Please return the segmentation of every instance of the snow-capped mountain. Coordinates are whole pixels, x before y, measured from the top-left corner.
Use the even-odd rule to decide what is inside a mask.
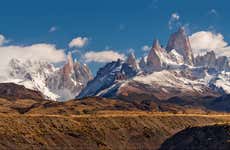
[[[111,90],[117,85],[116,81],[120,81],[124,80],[124,81],[135,76],[137,74],[137,70],[131,65],[130,65],[126,62],[124,62],[119,59],[119,60],[106,64],[106,66],[102,68],[98,71],[96,76],[93,80],[88,82],[87,87],[82,91],[81,92],[78,97],[82,98],[87,96],[91,96],[102,95],[99,93],[104,93],[103,91],[104,89]]]
[[[59,68],[44,61],[33,61],[29,60],[25,61],[21,61],[17,59],[12,59],[9,63],[7,74],[8,72],[7,78],[0,78],[0,82],[12,82],[20,85],[24,85],[26,88],[40,91],[44,96],[45,98],[53,100],[67,100],[73,98],[78,95],[82,88],[84,88],[87,82],[92,79],[92,74],[88,67],[85,64],[83,65],[78,62],[73,62],[71,54],[69,53],[67,63],[63,67]]]
[[[222,94],[230,93],[230,70],[229,62],[227,57],[217,57],[214,52],[207,52],[206,55],[194,57],[190,43],[185,31],[184,28],[180,28],[179,31],[171,35],[166,48],[161,46],[158,40],[154,41],[152,48],[147,56],[143,57],[138,61],[133,53],[128,57],[126,61],[119,60],[108,64],[99,70],[95,78],[87,84],[87,85],[81,92],[78,97],[79,98],[90,96],[97,96],[119,98],[127,100],[140,99],[155,99],[166,100],[175,97],[195,97],[218,96]]]

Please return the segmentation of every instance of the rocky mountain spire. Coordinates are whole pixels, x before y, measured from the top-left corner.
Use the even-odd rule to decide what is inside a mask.
[[[64,65],[63,70],[64,74],[67,76],[72,73],[73,73],[73,66],[74,62],[73,61],[72,54],[69,52],[67,56],[67,63]]]
[[[152,69],[152,71],[154,70],[158,70],[162,69],[163,62],[162,59],[163,53],[163,49],[162,49],[158,40],[155,40],[153,44],[152,48],[149,53],[147,59],[147,66],[151,72]]]
[[[153,48],[159,50],[161,49],[161,47],[159,42],[160,41],[156,39],[153,44]]]
[[[130,65],[130,66],[136,70],[138,69],[138,66],[135,55],[133,52],[131,52],[128,57],[126,61],[126,63]]]
[[[180,54],[184,57],[185,61],[185,63],[190,64],[188,65],[193,65],[194,63],[194,57],[192,51],[191,45],[190,44],[189,39],[186,34],[184,27],[180,27],[180,29],[176,32],[171,35],[168,42],[166,49],[168,52],[174,49]]]

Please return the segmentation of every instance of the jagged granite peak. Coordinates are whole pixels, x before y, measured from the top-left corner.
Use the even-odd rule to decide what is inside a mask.
[[[147,57],[147,67],[149,71],[154,71],[161,70],[163,68],[163,64],[164,60],[161,59],[164,59],[164,50],[162,49],[158,40],[155,40],[153,43],[153,45]]]
[[[133,68],[137,70],[139,68],[136,58],[135,54],[132,52],[131,52],[128,57],[126,61],[126,63],[133,67]]]
[[[194,63],[194,58],[192,50],[189,39],[187,35],[184,27],[180,27],[178,31],[172,34],[169,39],[166,49],[169,52],[174,49],[180,54],[184,57],[185,61],[185,63],[190,64],[188,65],[193,65]]]
[[[154,39],[153,46],[152,47],[157,50],[160,50],[161,48],[161,47],[160,43],[158,39],[156,39],[155,41]]]
[[[63,70],[65,75],[67,76],[72,73],[73,73],[74,69],[73,71],[73,63],[74,63],[72,58],[72,54],[69,52],[67,56],[67,63],[64,65]]]
[[[49,88],[52,92],[59,93],[59,100],[66,100],[74,98],[74,97],[80,93],[80,92],[93,77],[91,72],[87,65],[85,64],[82,65],[81,63],[77,61],[73,62],[72,55],[69,53],[67,61],[63,68],[61,68],[58,70],[52,75],[47,79],[47,84]]]

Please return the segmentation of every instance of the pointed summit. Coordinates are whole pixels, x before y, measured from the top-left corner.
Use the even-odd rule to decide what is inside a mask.
[[[181,26],[178,31],[179,33],[184,34],[186,35],[185,28],[182,26]]]
[[[162,49],[161,48],[159,41],[160,40],[155,39],[157,40],[154,40],[153,44],[153,48],[158,50]]]
[[[126,61],[127,63],[128,64],[133,68],[136,70],[138,69],[138,66],[135,55],[133,52],[131,52],[128,57]]]
[[[162,49],[158,40],[156,40],[153,42],[153,46],[148,55],[147,60],[147,66],[149,71],[157,70],[161,70],[163,66],[163,62],[162,58],[164,54],[163,49]]]
[[[184,57],[186,63],[190,65],[193,65],[194,63],[194,57],[192,51],[191,45],[190,44],[189,39],[186,34],[185,28],[184,27],[180,27],[179,30],[171,35],[167,45],[166,50],[169,52],[174,49],[180,54]]]
[[[72,54],[69,52],[67,56],[67,63],[64,65],[63,70],[64,74],[67,76],[72,73],[73,73],[73,69],[74,71],[73,66],[74,62],[73,61]]]

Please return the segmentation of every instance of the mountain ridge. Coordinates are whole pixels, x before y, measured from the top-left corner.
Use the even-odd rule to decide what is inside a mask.
[[[158,40],[155,40],[151,49],[146,57],[142,57],[139,63],[133,52],[131,53],[126,61],[119,60],[112,63],[122,63],[122,66],[129,66],[130,69],[137,71],[131,76],[127,76],[130,71],[126,68],[120,69],[120,66],[113,68],[117,70],[116,75],[109,71],[109,67],[108,64],[101,68],[95,78],[89,82],[85,88],[80,93],[76,98],[81,98],[89,96],[99,96],[111,98],[121,98],[126,100],[132,97],[131,95],[136,95],[136,99],[140,98],[142,100],[140,95],[144,95],[151,99],[151,97],[163,100],[172,98],[173,97],[200,97],[213,96],[218,97],[218,96],[230,93],[230,81],[229,62],[226,56],[217,57],[213,51],[209,52],[202,56],[198,56],[194,57],[189,40],[184,28],[181,28],[170,36],[166,49],[161,46]],[[99,83],[108,85],[98,88],[94,91],[95,84],[102,79],[107,83]],[[106,74],[110,74],[110,78],[114,78],[109,82],[105,81],[107,80]],[[100,70],[107,70],[107,72],[103,74]],[[92,94],[88,94],[90,88]],[[120,78],[116,78],[118,73]]]

